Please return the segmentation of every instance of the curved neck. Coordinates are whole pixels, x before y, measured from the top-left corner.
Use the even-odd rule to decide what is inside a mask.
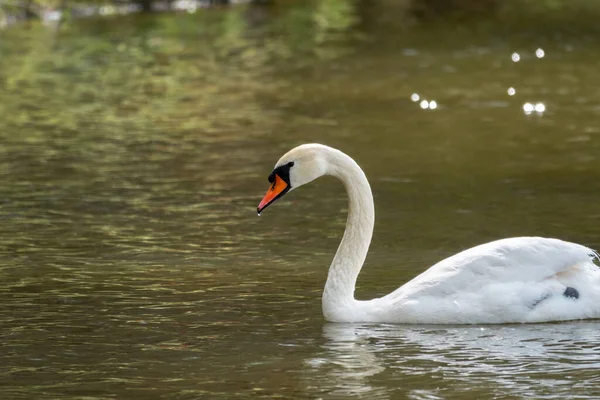
[[[340,179],[343,183],[348,194],[349,200],[348,214],[345,232],[329,270],[327,280],[323,294],[322,305],[325,318],[330,321],[341,321],[348,318],[344,317],[356,301],[354,297],[355,284],[366,257],[372,236],[375,216],[373,199],[371,189],[365,174],[354,160],[342,152],[335,150],[328,155],[329,164],[327,173]]]

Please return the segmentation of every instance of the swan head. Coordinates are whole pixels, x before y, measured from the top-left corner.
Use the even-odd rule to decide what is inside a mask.
[[[294,148],[282,156],[276,164],[268,179],[271,185],[264,197],[258,206],[257,211],[259,215],[263,210],[290,191],[314,180],[327,173],[327,168],[328,164],[325,157],[329,148],[326,146],[315,144],[306,144]]]

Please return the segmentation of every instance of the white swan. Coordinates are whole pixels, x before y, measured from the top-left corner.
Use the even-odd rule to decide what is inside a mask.
[[[259,213],[286,193],[323,175],[331,175],[340,179],[345,186],[349,197],[349,209],[345,233],[330,267],[322,298],[323,315],[327,321],[338,322],[426,323],[439,324],[533,322],[596,318],[600,318],[600,269],[592,262],[599,255],[590,248],[556,239],[532,237],[509,238],[488,243],[466,250],[438,263],[388,295],[368,301],[359,301],[354,298],[355,283],[368,251],[374,224],[374,205],[370,186],[364,173],[354,160],[339,150],[319,144],[305,144],[292,149],[279,160],[269,178],[271,186],[257,208]]]

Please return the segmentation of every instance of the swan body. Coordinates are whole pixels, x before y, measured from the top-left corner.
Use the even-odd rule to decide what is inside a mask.
[[[375,216],[371,188],[363,171],[353,159],[338,150],[320,144],[305,144],[292,149],[278,161],[268,180],[273,184],[258,207],[258,213],[288,192],[323,175],[332,175],[343,182],[349,197],[348,217],[343,237],[330,267],[322,298],[323,313],[326,320],[333,322],[364,322],[434,324],[521,323],[600,318],[600,270],[594,263],[597,253],[588,247],[560,240],[536,237],[520,237],[498,240],[468,249],[439,262],[393,292],[383,297],[361,302],[354,298],[355,283],[366,257],[372,236]]]

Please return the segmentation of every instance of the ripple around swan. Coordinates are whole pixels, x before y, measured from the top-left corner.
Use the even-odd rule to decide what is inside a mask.
[[[319,357],[306,360],[307,365],[316,372],[307,376],[313,380],[318,372],[325,375],[324,381],[348,394],[362,394],[376,398],[390,398],[402,394],[411,398],[441,398],[464,389],[466,398],[556,398],[572,396],[574,374],[581,377],[576,386],[587,390],[580,398],[594,398],[599,379],[594,372],[600,365],[598,358],[600,339],[597,321],[568,324],[548,324],[529,326],[518,325],[475,327],[431,327],[348,325],[326,324],[323,333],[326,340],[322,345],[323,352]],[[398,387],[381,392],[378,382],[397,380]],[[442,383],[437,390],[427,390],[431,380]],[[410,389],[404,388],[409,381]]]

